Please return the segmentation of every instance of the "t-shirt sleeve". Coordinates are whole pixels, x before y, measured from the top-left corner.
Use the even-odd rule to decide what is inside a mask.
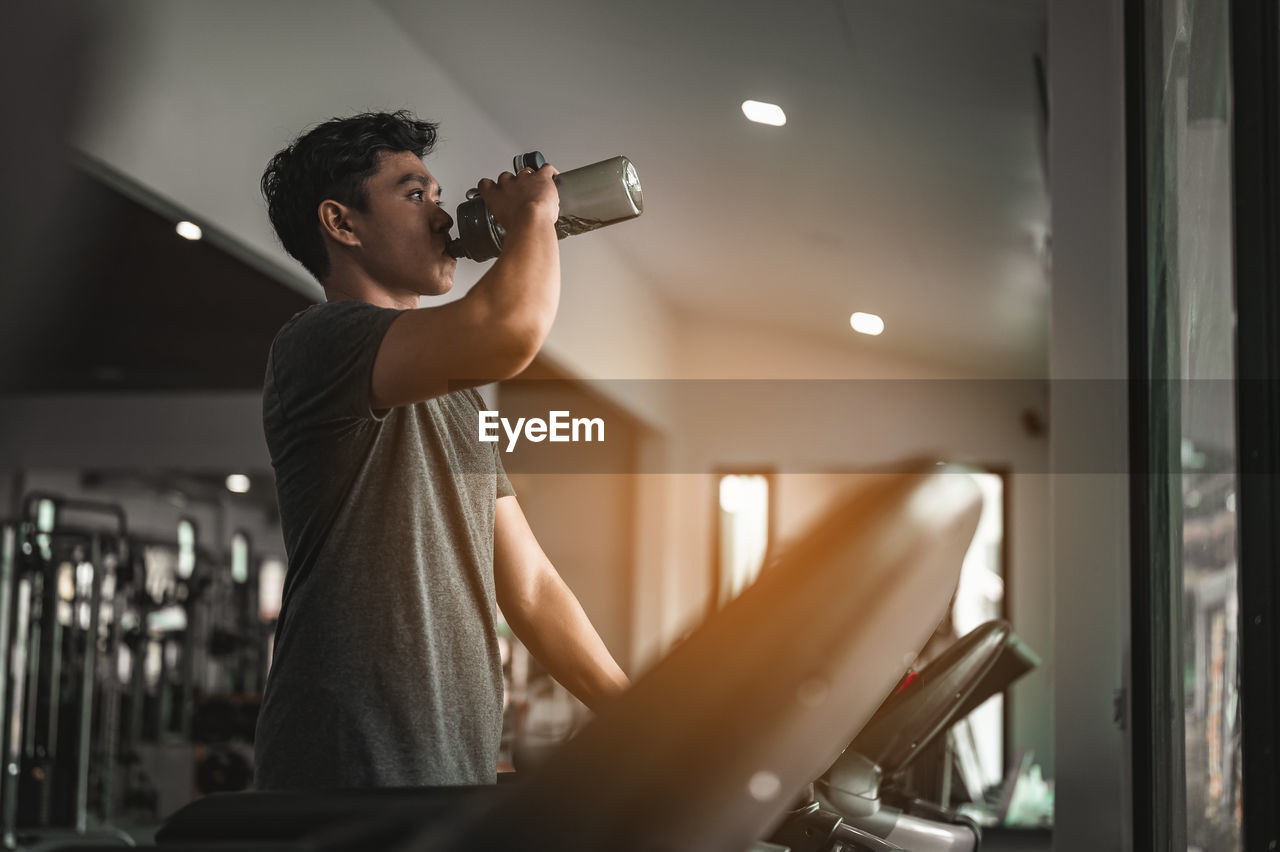
[[[500,453],[497,448],[496,443],[493,450],[495,459],[496,473],[496,499],[508,496],[515,496],[516,492],[505,472]]]
[[[355,301],[318,304],[297,315],[279,332],[272,346],[271,359],[274,383],[286,418],[299,423],[316,424],[347,420],[381,420],[387,412],[375,412],[371,407],[370,396],[373,367],[384,335],[401,311]]]
[[[496,475],[496,481],[495,500],[503,497],[516,495],[514,488],[506,474],[497,442],[491,445]],[[478,412],[486,409],[486,403],[476,388],[469,388],[466,392],[467,396]]]

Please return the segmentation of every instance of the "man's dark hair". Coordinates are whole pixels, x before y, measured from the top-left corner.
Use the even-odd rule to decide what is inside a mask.
[[[419,157],[425,156],[435,144],[438,124],[419,120],[405,109],[390,113],[365,113],[346,118],[329,120],[311,129],[273,157],[261,179],[261,189],[268,206],[270,220],[284,248],[323,284],[330,266],[317,215],[319,204],[328,198],[364,211],[367,204],[366,180],[375,173],[382,152],[412,151]]]

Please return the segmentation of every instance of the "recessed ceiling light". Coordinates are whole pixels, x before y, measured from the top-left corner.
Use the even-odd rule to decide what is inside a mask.
[[[859,312],[854,312],[850,318],[850,324],[853,330],[859,333],[873,336],[880,335],[884,329],[884,323],[881,317],[874,314]]]
[[[184,220],[176,224],[176,232],[185,239],[192,240],[200,240],[202,237],[202,230],[199,226],[192,222]]]
[[[786,125],[786,115],[780,107],[774,104],[752,100],[743,101],[742,110],[745,116],[753,122],[776,126]]]
[[[242,474],[231,474],[226,479],[226,488],[233,493],[246,493],[250,490],[251,484],[249,477]]]

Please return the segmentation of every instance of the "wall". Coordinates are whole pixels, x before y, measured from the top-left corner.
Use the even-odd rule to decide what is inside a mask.
[[[26,468],[145,467],[246,470],[270,468],[270,459],[262,436],[260,392],[235,393],[173,393],[53,394],[0,397],[0,471]]]
[[[261,432],[261,399],[259,393],[209,393],[205,394],[108,394],[11,396],[0,398],[0,471],[6,472],[0,482],[9,483],[3,497],[10,506],[9,516],[17,513],[10,491],[19,471],[22,492],[43,489],[68,497],[102,499],[102,495],[79,485],[79,471],[90,469],[117,471],[151,471],[162,470],[239,472],[270,471],[270,461]],[[211,506],[195,504],[186,508],[175,507],[142,492],[132,493],[128,489],[110,498],[123,500],[133,529],[167,539],[175,538],[177,519],[187,513],[205,520],[199,525],[200,545],[219,551],[228,543],[216,541],[215,510]],[[240,511],[233,502],[228,509],[228,522],[244,527],[252,534],[256,553],[262,555],[285,556],[278,525],[258,516],[256,512]]]
[[[1129,848],[1128,746],[1116,722],[1116,700],[1127,686],[1123,668],[1128,649],[1129,516],[1126,468],[1128,424],[1123,393],[1103,404],[1079,405],[1071,379],[1122,380],[1127,377],[1126,337],[1124,87],[1122,4],[1100,0],[1049,0],[1050,177],[1052,201],[1054,269],[1051,305],[1051,462],[1059,473],[1051,479],[1054,674],[1053,678],[1056,803],[1055,849],[1121,850]],[[1095,466],[1095,473],[1065,474],[1083,456],[1110,462]]]

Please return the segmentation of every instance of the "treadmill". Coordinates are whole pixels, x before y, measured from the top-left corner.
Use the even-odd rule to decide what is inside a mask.
[[[954,644],[891,695],[827,772],[815,784],[811,808],[829,811],[855,827],[913,852],[971,852],[980,848],[981,832],[976,823],[934,803],[915,798],[900,782],[913,760],[954,724],[990,698],[1039,665],[1039,657],[1014,634],[1008,622],[997,620],[980,625]]]

